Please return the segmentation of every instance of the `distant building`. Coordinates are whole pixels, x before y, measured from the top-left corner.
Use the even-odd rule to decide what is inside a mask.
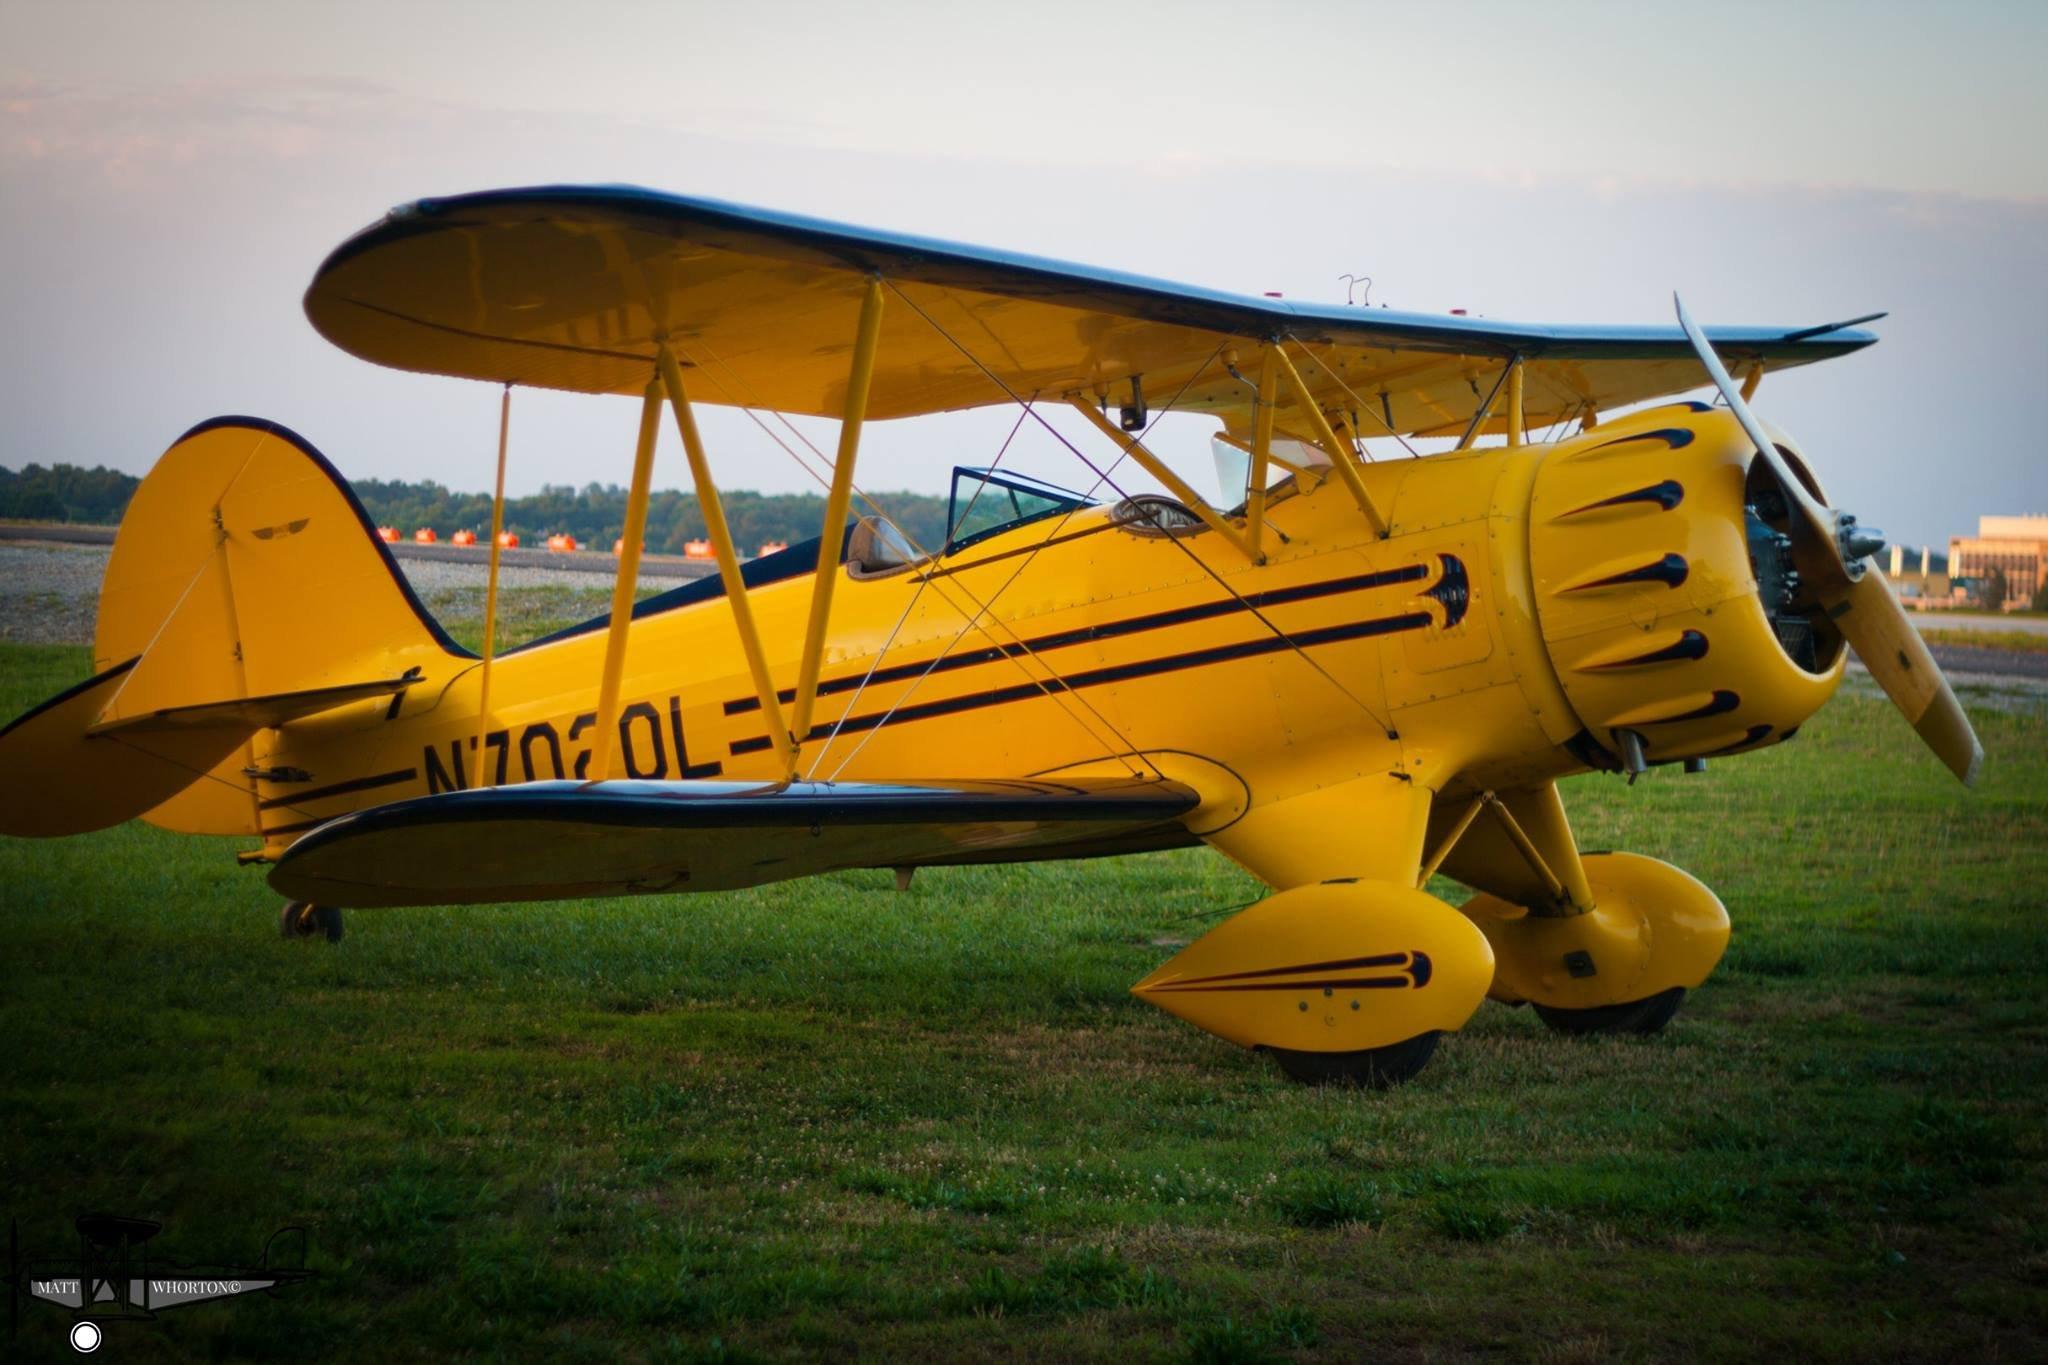
[[[1994,569],[2002,570],[2007,584],[2006,608],[2026,608],[2043,580],[2044,559],[2048,559],[2048,515],[1981,517],[1977,536],[1951,538],[1948,569],[1952,581],[1972,598],[1979,598],[1982,585]]]
[[[1949,576],[1945,563],[1934,558],[1926,545],[1912,551],[1901,545],[1893,544],[1878,562],[1878,567],[1892,582],[1902,602],[1911,609],[1944,609],[1958,604],[1953,597]]]

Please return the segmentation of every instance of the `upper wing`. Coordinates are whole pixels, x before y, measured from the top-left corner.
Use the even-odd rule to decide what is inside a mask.
[[[1153,402],[1242,421],[1253,394],[1219,362],[1219,348],[1289,338],[1305,380],[1327,410],[1377,409],[1356,419],[1361,434],[1459,431],[1470,419],[1509,356],[1525,360],[1524,410],[1531,425],[1700,387],[1698,362],[1679,328],[1532,325],[1252,298],[1111,271],[626,186],[523,188],[418,201],[340,245],[321,266],[304,300],[309,319],[327,339],[358,356],[398,368],[585,392],[641,393],[664,337],[688,369],[699,401],[838,416],[865,279],[879,273],[891,286],[867,411],[880,419],[1004,402],[1014,395],[1118,394],[1136,376]],[[1733,365],[1778,368],[1841,355],[1875,341],[1870,333],[1832,325],[1818,328],[1719,328],[1709,334]]]
[[[308,833],[285,853],[269,877],[273,887],[294,899],[341,907],[447,904],[731,889],[848,868],[912,866],[1000,860],[1024,854],[1054,857],[1161,847],[1190,840],[1176,820],[1201,801],[1193,789],[1161,780],[1072,779],[967,783],[538,782],[416,798],[337,818]]]

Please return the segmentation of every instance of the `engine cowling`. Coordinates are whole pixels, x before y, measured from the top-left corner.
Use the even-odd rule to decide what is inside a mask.
[[[1826,614],[1803,592],[1774,519],[1775,485],[1751,475],[1754,448],[1730,414],[1699,403],[1656,408],[1595,429],[1547,454],[1531,489],[1529,546],[1539,628],[1563,690],[1586,730],[1576,751],[1582,761],[1620,769],[1739,752],[1784,741],[1833,694],[1842,676],[1846,649]],[[1795,449],[1781,439],[1780,446],[1799,464]]]

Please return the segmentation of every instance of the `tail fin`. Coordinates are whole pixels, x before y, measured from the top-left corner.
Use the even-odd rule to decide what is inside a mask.
[[[0,793],[0,834],[58,835],[100,828],[140,815],[168,828],[201,833],[256,833],[254,784],[242,771],[260,760],[258,733],[294,719],[398,692],[453,656],[467,657],[422,607],[344,479],[315,449],[285,427],[253,418],[223,417],[196,426],[173,444],[141,483],[122,521],[102,585],[94,653],[96,676],[0,729],[0,766],[13,778]]]

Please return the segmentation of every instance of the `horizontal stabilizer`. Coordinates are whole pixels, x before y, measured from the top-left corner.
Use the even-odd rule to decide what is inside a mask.
[[[22,837],[53,837],[104,828],[135,817],[177,794],[227,756],[248,736],[245,730],[194,729],[139,744],[112,737],[91,738],[87,733],[138,662],[131,658],[46,701],[0,730],[0,768],[9,778],[0,788],[0,834]]]
[[[173,707],[99,722],[88,732],[95,736],[113,733],[225,727],[248,733],[284,724],[363,699],[393,696],[418,682],[417,671],[398,677],[277,694]]]
[[[1023,850],[1089,844],[1161,830],[1179,832],[1174,821],[1200,803],[1196,791],[1168,781],[1115,778],[1062,781],[819,783],[556,781],[438,794],[342,816],[310,832],[290,848],[270,874],[271,885],[290,898],[341,907],[482,903],[645,893],[726,890],[850,868],[918,866],[981,860]]]
[[[144,661],[131,658],[50,699],[0,730],[0,768],[11,780],[0,787],[0,834],[22,837],[52,837],[98,830],[144,814],[196,783],[217,780],[214,772],[257,732],[362,699],[390,695],[418,681],[416,675],[260,697],[231,699],[105,719]],[[229,794],[240,801],[254,801],[243,786]]]

